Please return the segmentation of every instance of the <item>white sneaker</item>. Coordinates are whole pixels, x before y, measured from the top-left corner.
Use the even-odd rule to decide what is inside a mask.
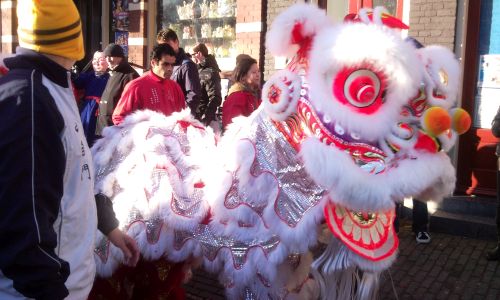
[[[416,238],[416,242],[419,244],[427,244],[431,242],[431,238],[428,232],[422,231],[421,231],[417,233]]]

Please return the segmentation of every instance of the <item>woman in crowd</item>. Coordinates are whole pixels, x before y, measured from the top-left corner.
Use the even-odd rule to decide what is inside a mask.
[[[80,74],[78,78],[74,80],[75,89],[84,90],[84,95],[80,106],[81,110],[80,114],[84,132],[89,146],[90,148],[92,146],[96,138],[95,133],[97,117],[98,104],[100,100],[110,75],[107,72],[108,64],[105,58],[104,53],[100,51],[95,51],[92,62],[93,71]]]
[[[222,125],[224,129],[231,123],[234,117],[241,116],[249,116],[260,104],[260,74],[258,65],[256,60],[248,56],[238,60],[232,76],[234,84],[231,86],[227,97],[223,105],[222,118]]]

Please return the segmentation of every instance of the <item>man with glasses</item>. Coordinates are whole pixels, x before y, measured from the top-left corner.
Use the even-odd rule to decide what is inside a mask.
[[[96,138],[95,133],[97,117],[97,112],[100,100],[109,78],[109,74],[107,71],[108,65],[104,53],[100,51],[95,51],[92,62],[93,71],[81,73],[73,82],[76,89],[84,91],[84,94],[79,105],[80,109],[80,115],[84,131],[89,147],[92,146]]]

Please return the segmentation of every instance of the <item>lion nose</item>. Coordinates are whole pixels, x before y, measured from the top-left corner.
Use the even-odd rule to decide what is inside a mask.
[[[472,122],[470,114],[468,112],[461,108],[455,108],[450,111],[450,113],[452,120],[452,126],[453,130],[457,132],[460,135],[466,132],[467,132],[470,127]]]
[[[435,106],[427,109],[424,113],[422,117],[421,122],[422,129],[430,135],[436,137],[445,132],[449,130],[451,127],[452,120],[447,110],[441,107]]]

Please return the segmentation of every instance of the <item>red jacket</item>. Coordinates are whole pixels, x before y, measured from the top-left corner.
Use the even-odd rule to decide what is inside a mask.
[[[247,117],[259,106],[261,101],[249,90],[246,87],[239,83],[235,83],[230,89],[229,94],[227,98],[224,102],[222,112],[222,124],[224,129],[231,123],[233,118],[239,116],[245,116]]]
[[[150,71],[127,84],[121,97],[113,113],[112,118],[114,124],[117,125],[121,123],[126,116],[137,110],[141,110],[148,109],[162,113],[167,116],[175,112],[180,111],[186,107],[183,92],[177,83],[173,80],[160,78]]]

